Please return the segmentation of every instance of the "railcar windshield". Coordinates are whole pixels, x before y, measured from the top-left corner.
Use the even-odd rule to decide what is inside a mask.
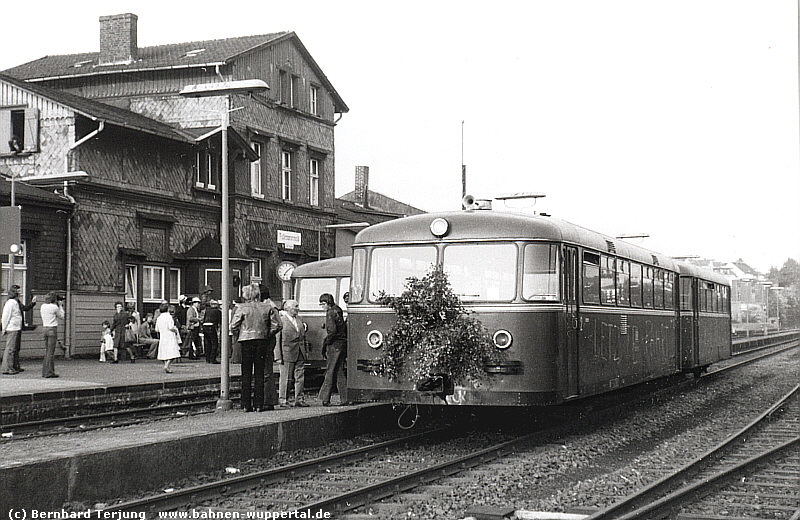
[[[560,282],[558,248],[555,244],[527,244],[524,250],[523,293],[523,298],[527,300],[540,301],[560,301]]]
[[[517,248],[515,244],[506,243],[504,244],[468,244],[448,245],[444,248],[443,265],[453,290],[463,301],[511,301],[515,295],[515,286],[517,259]]]
[[[400,295],[404,289],[407,278],[414,276],[419,278],[425,276],[436,261],[436,246],[425,246],[377,247],[372,251],[369,273],[369,301],[376,301],[380,293],[384,292],[388,295]]]
[[[299,309],[307,311],[310,310],[319,310],[319,296],[324,293],[328,293],[335,296],[337,287],[337,279],[333,277],[328,278],[300,278],[297,283],[295,297],[299,304]]]

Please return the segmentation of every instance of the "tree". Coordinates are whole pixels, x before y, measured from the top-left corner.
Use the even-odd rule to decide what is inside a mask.
[[[423,278],[411,277],[406,281],[406,290],[399,296],[391,296],[381,293],[378,302],[391,308],[397,313],[397,320],[385,339],[385,348],[378,373],[388,376],[392,381],[413,381],[418,389],[424,389],[424,384],[434,376],[447,376],[455,384],[463,385],[478,382],[486,378],[485,365],[500,362],[505,356],[493,344],[487,331],[478,320],[470,316],[458,297],[452,290],[446,274],[441,266],[434,266]]]

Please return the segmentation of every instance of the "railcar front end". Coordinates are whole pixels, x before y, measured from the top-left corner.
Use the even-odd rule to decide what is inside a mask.
[[[328,293],[332,295],[342,308],[346,310],[344,296],[350,286],[351,256],[342,256],[303,264],[294,269],[291,276],[294,287],[294,299],[298,301],[299,307],[299,316],[307,325],[306,337],[309,354],[305,368],[313,373],[325,372],[326,361],[322,356],[322,344],[326,335],[325,326],[325,311],[319,306],[319,296],[324,293]]]

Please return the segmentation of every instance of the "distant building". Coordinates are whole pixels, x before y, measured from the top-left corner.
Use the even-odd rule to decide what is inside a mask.
[[[222,154],[221,125],[228,110],[228,153],[230,196],[230,254],[234,297],[249,281],[266,284],[276,296],[282,294],[276,266],[285,262],[299,263],[335,255],[335,231],[325,226],[335,223],[334,129],[337,119],[349,109],[296,34],[289,32],[138,48],[136,16],[129,14],[100,17],[100,51],[80,54],[52,55],[6,70],[0,78],[0,171],[13,172],[20,181],[39,186],[68,173],[86,173],[69,181],[68,194],[76,200],[71,219],[73,274],[58,287],[72,294],[68,341],[74,353],[95,353],[101,320],[111,316],[115,299],[131,302],[142,312],[152,311],[163,299],[175,303],[179,294],[196,294],[203,285],[210,284],[217,299],[221,292],[221,198]],[[255,92],[192,98],[178,95],[187,85],[261,79],[271,87],[265,94]],[[64,182],[53,180],[47,189],[65,191]]]
[[[425,211],[369,189],[369,166],[355,166],[355,189],[348,193],[336,199],[336,256],[350,255],[353,242],[356,234],[367,225],[371,225],[412,215],[425,213]]]

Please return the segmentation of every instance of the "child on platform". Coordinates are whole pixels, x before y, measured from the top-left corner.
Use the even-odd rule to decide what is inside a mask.
[[[102,330],[100,350],[100,362],[107,362],[107,356],[113,359],[109,360],[114,363],[118,363],[118,351],[115,347],[111,329],[111,325],[109,321],[103,321],[102,326]]]

